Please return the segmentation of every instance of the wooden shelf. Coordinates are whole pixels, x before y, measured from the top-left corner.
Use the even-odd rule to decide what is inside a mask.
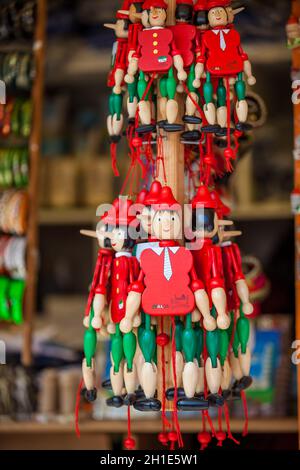
[[[76,207],[74,208],[64,208],[60,209],[52,208],[41,208],[39,212],[39,225],[67,225],[94,224],[97,222],[96,209],[95,207]],[[285,201],[281,203],[277,202],[259,203],[249,205],[234,209],[231,217],[235,220],[251,220],[292,219],[292,215],[289,201]]]
[[[0,434],[38,434],[47,433],[51,434],[62,433],[75,433],[74,427],[74,423],[62,424],[56,422],[43,424],[35,422],[20,423],[10,422],[8,423],[0,423]],[[251,418],[249,422],[249,433],[272,433],[276,434],[283,433],[297,433],[297,418],[271,418],[255,419]],[[127,425],[126,421],[117,420],[105,420],[101,421],[83,421],[80,425],[81,434],[92,433],[119,434],[127,432]],[[160,432],[161,428],[161,421],[150,419],[132,420],[132,432],[136,434],[155,433]],[[199,420],[191,419],[181,419],[180,424],[182,432],[187,433],[194,433],[198,432],[201,424]],[[244,425],[244,420],[233,419],[231,422],[231,428],[233,432],[241,432]]]
[[[58,209],[48,208],[40,209],[39,214],[39,225],[68,225],[95,224],[97,221],[96,211],[96,207],[84,207],[82,208],[72,208]]]
[[[235,220],[264,220],[279,219],[277,220],[286,219],[292,219],[293,217],[291,209],[290,201],[284,201],[282,202],[269,202],[255,203],[235,208],[232,213],[232,218]]]

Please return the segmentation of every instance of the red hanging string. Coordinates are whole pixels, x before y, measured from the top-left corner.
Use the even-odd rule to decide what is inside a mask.
[[[227,435],[228,439],[232,440],[235,444],[239,445],[240,443],[237,439],[236,440],[232,434],[230,426],[230,421],[228,404],[225,401],[224,406],[224,413],[227,429]]]
[[[174,387],[173,411],[172,413],[173,419],[173,423],[176,429],[178,446],[183,448],[183,442],[181,434],[180,429],[178,418],[177,405],[177,400],[178,396],[176,370],[176,351],[175,330],[176,330],[175,325],[175,321],[174,316],[171,317],[172,327],[172,365],[173,369]]]
[[[248,411],[246,395],[244,390],[241,391],[241,396],[243,404],[244,411],[245,421],[244,427],[242,435],[244,438],[248,433],[248,420],[249,422]]]
[[[209,424],[212,434],[213,437],[217,436],[216,435],[216,431],[215,431],[213,423],[208,411],[209,410],[204,410],[203,412]]]
[[[79,419],[79,414],[81,395],[81,391],[83,383],[83,378],[82,378],[79,384],[77,391],[76,397],[75,412],[75,428],[78,439],[80,438]]]
[[[163,344],[161,347],[161,351],[162,373],[162,404],[162,425],[164,434],[166,432],[166,428],[170,428],[170,424],[166,416],[166,373],[165,352],[165,347]],[[161,320],[161,333],[165,332],[164,331],[164,319],[162,315]]]
[[[127,410],[127,438],[130,439],[131,437],[131,418],[130,405],[128,405]]]
[[[117,157],[116,153],[117,149],[117,144],[114,142],[113,141],[110,145],[111,160],[112,164],[112,169],[115,177],[119,177],[120,175],[117,166]]]

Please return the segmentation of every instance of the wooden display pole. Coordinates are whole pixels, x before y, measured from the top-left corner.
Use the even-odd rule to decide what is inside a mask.
[[[36,75],[32,90],[33,114],[32,129],[29,146],[30,162],[30,174],[28,191],[29,199],[29,209],[27,239],[27,266],[26,289],[24,307],[24,315],[22,364],[29,367],[32,363],[32,341],[33,321],[36,305],[36,286],[37,274],[38,252],[38,231],[37,227],[38,219],[38,198],[39,166],[41,141],[44,74],[45,38],[47,11],[47,0],[38,0],[37,5],[37,22],[34,43],[33,47],[34,51],[36,70]]]
[[[164,157],[166,177],[167,184],[172,188],[175,197],[182,205],[184,201],[184,146],[180,143],[179,132],[174,133],[168,133],[165,141],[164,142]],[[173,386],[173,380],[171,370],[171,354],[172,350],[171,341],[164,349],[165,356],[166,388],[167,389]],[[161,347],[158,346],[157,354],[158,354],[158,398],[161,402],[163,398],[163,378],[161,356]],[[175,18],[176,0],[168,0],[168,14],[167,25],[175,25]],[[164,332],[171,332],[171,321],[166,317],[164,320]],[[183,99],[177,93],[176,98],[179,105],[179,117],[181,114]],[[162,184],[165,183],[162,169],[160,169],[159,178]],[[166,401],[166,410],[172,410],[172,402]],[[160,321],[158,321],[158,334],[161,333],[161,328]]]
[[[300,340],[300,252],[299,248],[300,234],[300,215],[296,215],[295,218],[295,282],[296,304],[296,339]],[[294,146],[296,149],[300,136],[300,104],[294,104]],[[294,188],[300,190],[300,160],[294,159]],[[299,449],[300,447],[300,367],[298,364],[297,369],[298,401],[298,419],[299,441]],[[297,48],[292,51],[292,65],[294,70],[300,70],[300,48]],[[292,12],[296,18],[300,18],[300,0],[296,0],[292,2]]]

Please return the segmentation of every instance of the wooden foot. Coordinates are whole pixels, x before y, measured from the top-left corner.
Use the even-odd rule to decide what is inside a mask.
[[[127,102],[127,106],[128,118],[131,119],[135,119],[137,107],[138,105],[138,101],[136,97],[135,97],[131,103],[128,97]]]
[[[155,364],[153,363],[145,362],[142,367],[141,374],[141,384],[145,394],[146,399],[153,398],[154,396],[156,391],[157,385],[157,368]]]
[[[180,387],[182,384],[182,375],[184,366],[184,362],[182,353],[180,351],[176,351],[175,361],[176,371],[176,379],[177,387]],[[171,360],[171,371],[173,383],[174,387],[175,386],[173,364]]]
[[[122,395],[123,387],[123,364],[121,364],[118,373],[114,372],[114,368],[113,364],[110,370],[110,377],[112,389],[115,396],[120,396]]]
[[[239,122],[244,123],[247,121],[248,113],[248,104],[246,100],[241,100],[236,103],[236,111]]]
[[[219,127],[223,128],[227,127],[227,108],[224,106],[217,108],[217,123],[221,126]]]
[[[228,390],[230,387],[231,382],[232,378],[232,372],[228,359],[226,359],[222,368],[222,377],[221,386],[222,390]]]
[[[151,103],[148,101],[140,101],[139,106],[139,116],[142,124],[145,125],[150,125],[151,123]]]
[[[245,355],[244,353],[243,355],[241,351],[239,351],[239,361],[241,368],[241,369],[243,376],[248,376],[250,375],[251,361],[251,354],[250,349],[251,348],[247,347]]]
[[[90,367],[87,366],[86,359],[83,359],[82,366],[82,373],[85,386],[87,390],[93,390],[95,387],[95,362],[93,358],[92,360],[92,366]]]
[[[197,383],[198,379],[198,368],[197,363],[198,362],[195,361],[191,362],[185,363],[182,375],[183,383],[183,387],[187,398],[193,398],[196,392]]]
[[[135,390],[136,390],[137,376],[137,368],[135,363],[133,363],[133,366],[131,371],[128,370],[128,366],[126,361],[125,363],[124,368],[124,378],[125,388],[127,392],[127,394],[134,394]]]
[[[166,110],[166,114],[167,120],[169,124],[174,124],[176,121],[178,113],[178,105],[177,101],[171,99],[167,101]]]
[[[217,361],[217,367],[213,368],[211,360],[211,358],[207,358],[205,366],[205,371],[207,383],[209,389],[212,394],[217,394],[220,388],[222,379],[222,372],[220,362],[218,358]]]
[[[239,380],[243,377],[243,375],[240,364],[239,358],[236,358],[233,352],[231,352],[230,355],[230,364],[234,379],[238,381]]]
[[[204,105],[204,113],[209,125],[213,125],[216,124],[216,109],[213,103],[209,103]]]
[[[198,367],[198,372],[197,379],[196,392],[197,394],[204,393],[205,380],[205,374],[204,367],[202,366]]]

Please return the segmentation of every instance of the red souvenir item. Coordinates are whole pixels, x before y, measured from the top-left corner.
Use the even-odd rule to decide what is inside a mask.
[[[145,250],[142,254],[140,263],[141,269],[145,277],[144,280],[145,287],[142,298],[142,307],[145,312],[150,315],[185,315],[193,311],[195,305],[193,292],[190,287],[192,280],[190,276],[192,269],[193,261],[191,253],[183,247],[176,246],[171,242],[160,243],[159,247]],[[143,276],[139,276],[139,281],[142,282]]]
[[[203,280],[205,287],[210,299],[210,307],[215,306],[218,315],[217,324],[220,329],[226,329],[230,326],[230,321],[227,314],[225,286],[224,282],[221,252],[221,248],[213,244],[213,238],[217,235],[219,226],[216,211],[216,203],[211,196],[210,192],[206,186],[200,186],[195,198],[191,201],[195,219],[195,227],[193,227],[196,238],[200,248],[192,250],[192,254],[194,259],[194,263],[197,274]]]

